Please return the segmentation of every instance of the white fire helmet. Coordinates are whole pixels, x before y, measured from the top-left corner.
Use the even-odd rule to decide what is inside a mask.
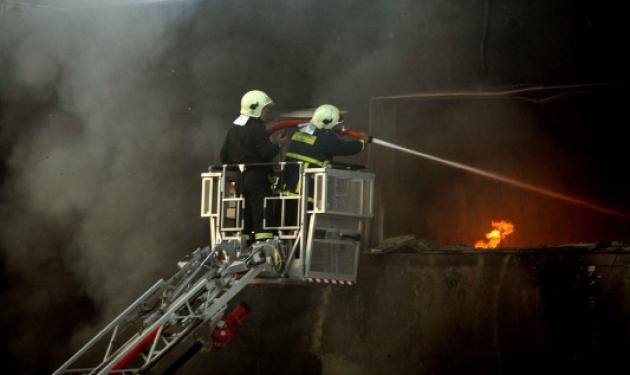
[[[319,106],[315,111],[311,119],[311,123],[315,125],[318,129],[332,129],[337,125],[344,122],[341,118],[341,114],[338,108],[332,105],[328,104],[324,104]]]
[[[264,92],[259,90],[253,90],[244,94],[241,100],[241,109],[240,114],[245,116],[258,118],[261,116],[262,110],[266,107],[274,104],[273,100]]]

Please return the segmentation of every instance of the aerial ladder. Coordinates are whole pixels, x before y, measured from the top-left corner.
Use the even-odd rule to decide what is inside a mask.
[[[367,219],[373,216],[374,175],[351,165],[342,165],[325,168],[307,168],[301,163],[294,163],[299,166],[301,191],[298,195],[285,195],[276,189],[273,195],[265,198],[264,228],[276,232],[275,238],[249,244],[243,232],[246,200],[237,191],[240,173],[261,164],[212,166],[202,174],[201,216],[209,220],[210,244],[195,250],[178,263],[179,269],[169,280],[160,279],[115,318],[56,370],[53,374],[145,374],[175,346],[187,343],[189,349],[168,368],[174,370],[200,349],[215,350],[228,343],[240,329],[249,308],[244,304],[238,304],[228,312],[228,305],[241,290],[251,283],[311,282],[328,284],[355,285],[360,249]],[[288,163],[273,163],[277,175],[281,176]],[[276,180],[277,187],[282,180]]]

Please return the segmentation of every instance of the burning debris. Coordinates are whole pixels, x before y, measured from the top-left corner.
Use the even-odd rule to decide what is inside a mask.
[[[416,251],[420,252],[428,250],[435,246],[426,241],[421,239],[417,239],[415,235],[409,235],[404,235],[386,238],[378,244],[370,249],[370,253],[375,254],[380,254],[407,251],[415,252]]]
[[[510,234],[514,232],[514,224],[504,220],[499,221],[491,221],[491,225],[493,229],[489,232],[485,234],[486,240],[480,240],[474,243],[474,247],[478,249],[483,249],[496,248],[505,237]]]

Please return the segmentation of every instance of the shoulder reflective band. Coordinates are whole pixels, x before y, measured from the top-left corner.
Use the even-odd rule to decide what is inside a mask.
[[[304,133],[300,132],[293,133],[292,140],[301,142],[306,143],[310,145],[314,144],[317,138],[318,137],[314,136]]]

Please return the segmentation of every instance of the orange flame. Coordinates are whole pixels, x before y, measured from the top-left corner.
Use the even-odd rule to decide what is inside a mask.
[[[485,235],[487,241],[481,240],[477,241],[474,245],[475,248],[487,249],[490,248],[496,248],[503,239],[508,235],[514,232],[514,224],[507,221],[502,220],[500,221],[491,221],[491,225],[494,229],[490,232]]]

